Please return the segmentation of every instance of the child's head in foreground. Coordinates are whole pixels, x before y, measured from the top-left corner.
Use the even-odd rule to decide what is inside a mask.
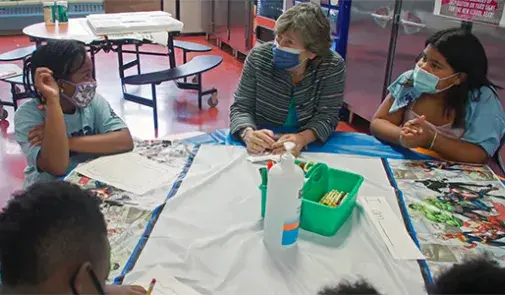
[[[0,214],[0,266],[2,287],[5,294],[104,294],[104,285],[109,272],[110,249],[107,234],[105,221],[99,207],[99,199],[76,186],[65,182],[37,183],[24,191],[14,195]]]
[[[436,278],[433,284],[427,286],[427,294],[505,294],[505,269],[499,266],[496,262],[491,260],[486,257],[480,257],[480,258],[469,260],[461,264],[455,265],[441,274],[440,276]],[[318,295],[326,295],[365,294],[369,295],[380,294],[374,287],[364,280],[354,283],[344,282],[334,287],[327,287],[319,292]]]

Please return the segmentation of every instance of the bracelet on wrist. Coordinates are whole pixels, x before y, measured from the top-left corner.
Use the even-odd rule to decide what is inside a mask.
[[[244,141],[246,136],[249,131],[253,131],[254,130],[250,127],[247,127],[240,131],[240,135],[239,133],[241,139]]]
[[[398,141],[400,146],[405,147],[403,143],[403,139],[402,141],[403,138],[402,133],[400,133]]]
[[[438,132],[439,131],[435,131],[435,133],[432,140],[430,145],[429,150],[432,150],[435,144],[437,138]]]

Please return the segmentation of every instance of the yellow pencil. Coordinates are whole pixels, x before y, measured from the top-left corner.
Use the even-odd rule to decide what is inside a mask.
[[[334,203],[338,196],[339,192],[335,190],[333,192],[332,190],[332,195],[327,205],[331,207],[333,207],[332,204]]]
[[[321,202],[325,205],[328,205],[331,201],[332,197],[333,198],[334,193],[335,192],[331,191],[327,193],[326,193],[323,199],[323,202]]]
[[[154,277],[151,282],[147,291],[146,295],[151,295],[152,292],[156,283],[156,279]]]
[[[324,204],[326,204],[330,196],[330,193],[332,192],[327,192],[321,199],[319,203]]]
[[[333,200],[335,201],[331,203],[332,207],[337,207],[339,204],[345,193],[343,192],[339,192],[339,193],[335,200]]]
[[[334,197],[334,191],[329,191],[331,192],[327,192],[323,197],[320,202],[321,204],[326,205],[328,206],[331,202]]]

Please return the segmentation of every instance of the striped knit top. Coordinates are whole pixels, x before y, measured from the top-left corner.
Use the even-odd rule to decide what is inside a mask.
[[[237,90],[234,95],[235,100],[230,109],[230,132],[237,137],[242,129],[249,127],[255,129],[260,126],[279,127],[283,125],[287,118],[292,93],[295,101],[297,117],[301,126],[301,131],[309,129],[313,131],[319,141],[324,142],[335,129],[339,121],[339,111],[342,104],[345,79],[345,62],[337,53],[331,51],[327,56],[319,57],[309,62],[304,78],[294,86],[288,71],[276,69],[273,63],[273,43],[265,43],[252,49],[247,56]]]

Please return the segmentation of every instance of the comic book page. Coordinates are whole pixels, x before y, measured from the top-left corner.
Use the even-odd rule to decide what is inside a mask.
[[[433,276],[438,275],[442,270],[466,259],[485,254],[498,261],[501,265],[505,266],[505,188],[488,166],[461,165],[457,164],[432,161],[422,161],[388,160],[398,186],[403,193],[409,215],[419,241],[422,252],[425,256]]]
[[[165,186],[143,195],[136,195],[84,176],[74,171],[67,176],[65,180],[95,193],[102,200],[101,209],[107,224],[108,236],[111,247],[111,267],[109,278],[113,279],[121,273],[143,235],[154,209],[164,203],[167,195],[173,184],[169,183]],[[134,151],[143,156],[182,171],[192,150],[193,146],[180,143],[175,143],[168,141],[143,141],[135,140],[135,147]]]

